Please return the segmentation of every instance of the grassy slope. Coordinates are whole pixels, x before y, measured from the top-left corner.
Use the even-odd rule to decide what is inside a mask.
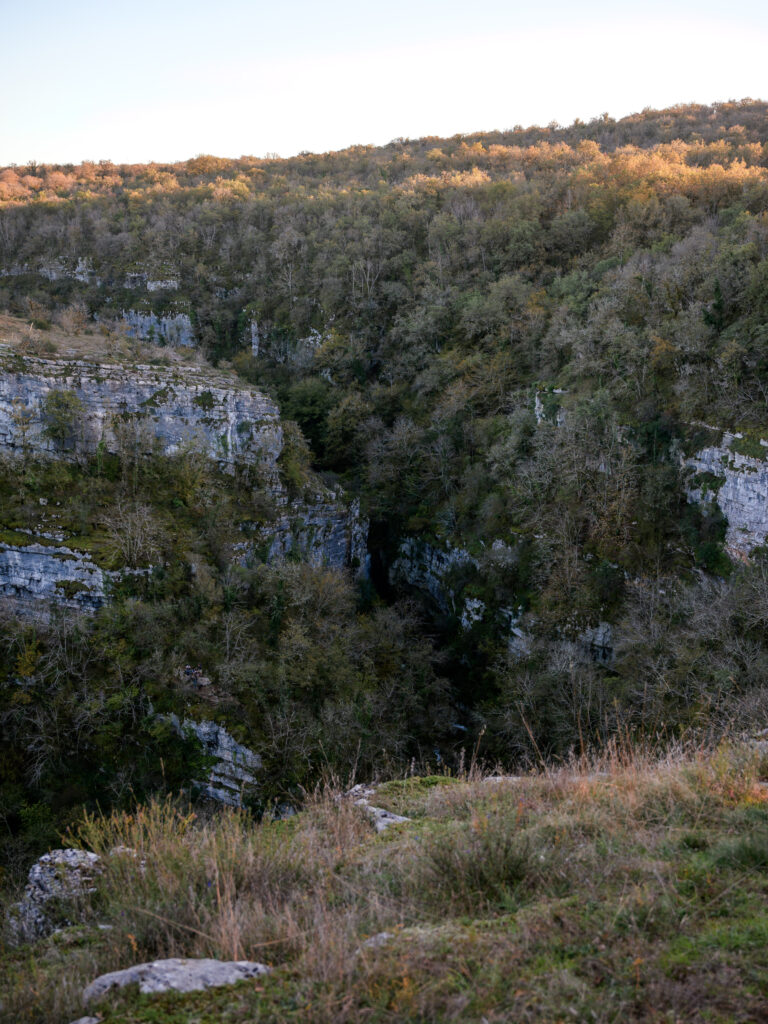
[[[112,923],[112,930],[70,929],[28,948],[7,953],[4,982],[6,1020],[57,1024],[79,1016],[79,990],[97,973],[155,957],[178,955],[260,959],[276,967],[271,977],[205,993],[144,998],[130,991],[99,1007],[106,1020],[126,1024],[264,1021],[586,1021],[762,1021],[768,1018],[768,787],[761,781],[766,768],[751,751],[733,746],[708,755],[670,757],[660,762],[614,756],[601,764],[497,782],[482,779],[417,778],[382,786],[375,801],[413,819],[377,837],[360,809],[325,792],[312,798],[297,818],[256,827],[240,816],[226,814],[202,823],[166,804],[88,824],[81,837],[101,851],[123,841],[148,859],[144,874],[133,857],[113,858],[94,906],[85,909],[86,919]],[[385,929],[395,936],[387,944],[355,953],[364,939]]]

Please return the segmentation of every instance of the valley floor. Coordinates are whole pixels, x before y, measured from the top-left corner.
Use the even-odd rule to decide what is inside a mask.
[[[113,1024],[167,1024],[258,1021],[281,1022],[571,1021],[755,1022],[768,1020],[768,789],[765,756],[753,746],[730,745],[711,752],[669,754],[660,759],[614,750],[599,761],[525,776],[497,778],[475,770],[459,780],[436,775],[381,783],[373,802],[411,820],[377,834],[366,811],[331,787],[310,796],[297,816],[255,826],[243,812],[220,812],[206,821],[167,801],[83,823],[78,841],[104,855],[117,844],[133,848],[137,856],[104,857],[106,868],[90,904],[81,908],[82,923],[29,946],[4,950],[0,1013],[6,1022],[64,1024],[84,1013],[79,993],[98,974],[154,958],[176,956],[263,960],[274,967],[270,976],[200,993],[141,996],[129,989],[93,1010]]]

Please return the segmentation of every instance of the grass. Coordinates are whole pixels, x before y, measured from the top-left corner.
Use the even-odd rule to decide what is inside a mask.
[[[76,359],[96,363],[108,363],[170,365],[182,365],[191,364],[207,368],[209,365],[200,351],[192,347],[176,348],[156,345],[150,342],[129,338],[124,330],[110,332],[90,323],[85,330],[76,333],[57,325],[50,325],[43,331],[31,327],[29,321],[7,314],[0,314],[0,344],[21,355],[49,359]]]
[[[742,437],[734,437],[730,445],[731,450],[745,456],[764,461],[768,452],[768,448],[761,443],[762,438],[759,432],[752,430],[745,430]]]
[[[459,780],[437,777],[390,781],[379,789],[375,801],[413,819],[378,836],[361,809],[328,786],[309,796],[300,814],[287,821],[257,824],[242,812],[224,811],[202,818],[172,801],[154,802],[129,814],[86,818],[72,840],[104,854],[107,869],[78,926],[27,947],[6,950],[0,988],[4,1019],[22,1024],[64,1024],[82,1014],[78,992],[99,973],[152,958],[179,955],[261,960],[275,966],[271,976],[231,988],[147,998],[128,990],[98,1008],[106,1021],[124,1024],[269,1021],[488,1021],[762,1021],[768,1019],[768,793],[759,761],[747,747],[723,746],[711,753],[672,753],[661,759],[613,749],[600,760],[491,783],[478,770]],[[373,949],[362,945],[367,937],[388,930],[391,940]],[[109,856],[116,845],[136,852]]]

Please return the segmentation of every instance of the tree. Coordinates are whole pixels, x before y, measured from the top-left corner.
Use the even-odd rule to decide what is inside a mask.
[[[76,393],[70,390],[58,390],[54,389],[46,395],[41,404],[42,419],[44,424],[44,433],[61,449],[74,448],[78,440],[82,438],[83,418],[86,407]]]

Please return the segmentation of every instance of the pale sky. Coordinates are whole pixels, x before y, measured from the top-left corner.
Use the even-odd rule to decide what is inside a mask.
[[[617,118],[642,108],[750,97],[768,99],[768,2],[764,0],[646,0],[642,3],[619,0],[506,0],[381,0],[373,5],[343,0],[220,0],[216,4],[190,0],[133,0],[129,3],[0,0],[0,164],[110,159],[116,162],[177,161],[205,152],[228,157],[336,149],[359,143],[383,144],[398,136],[443,135],[594,118],[605,111]]]

